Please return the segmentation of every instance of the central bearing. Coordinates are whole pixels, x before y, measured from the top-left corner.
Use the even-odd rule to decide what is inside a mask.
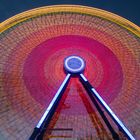
[[[85,63],[83,59],[81,57],[77,56],[70,56],[66,58],[64,62],[64,67],[66,71],[67,72],[73,74],[78,74],[83,72],[85,67]]]

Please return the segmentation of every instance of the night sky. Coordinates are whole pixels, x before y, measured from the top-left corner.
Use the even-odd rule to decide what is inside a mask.
[[[9,18],[10,17],[27,10],[43,6],[51,5],[66,4],[73,4],[84,5],[89,6],[106,10],[119,15],[131,21],[139,26],[140,26],[140,1],[138,0],[0,0],[0,22],[1,22]]]

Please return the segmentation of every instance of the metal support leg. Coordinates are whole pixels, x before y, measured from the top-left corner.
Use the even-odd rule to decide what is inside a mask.
[[[44,130],[46,126],[47,125],[48,125],[54,113],[61,98],[67,85],[69,80],[71,76],[71,74],[67,74],[67,75],[60,87],[55,95],[53,99],[49,105],[45,112],[38,123],[34,129],[33,133],[32,134],[29,139],[30,140],[40,140],[43,139],[39,137],[42,137],[42,133]]]
[[[101,97],[98,93],[92,86],[88,81],[83,74],[80,74],[80,79],[82,80],[82,84],[87,87],[90,92],[91,94],[92,92],[92,94],[103,107],[107,112],[119,128],[121,131],[122,129],[122,131],[128,139],[132,140],[136,140],[135,139],[129,131],[125,126],[115,114],[111,109]]]

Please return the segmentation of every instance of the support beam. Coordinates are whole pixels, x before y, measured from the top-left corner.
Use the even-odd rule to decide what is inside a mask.
[[[55,95],[53,99],[49,105],[45,112],[38,123],[34,129],[33,133],[32,134],[29,139],[30,140],[40,140],[43,135],[42,134],[44,130],[49,123],[56,109],[58,104],[60,101],[66,87],[71,76],[71,74],[67,74],[67,75],[60,87]]]
[[[91,87],[93,86],[91,85],[83,74],[80,74],[80,79],[82,80],[82,84],[87,88],[88,88],[88,92],[89,90],[91,94],[92,92],[92,94],[102,106],[107,112],[109,115],[113,120],[119,128],[125,135],[129,140],[135,140],[135,139],[129,131],[125,126],[116,115],[107,104],[101,97],[95,89],[96,88]]]

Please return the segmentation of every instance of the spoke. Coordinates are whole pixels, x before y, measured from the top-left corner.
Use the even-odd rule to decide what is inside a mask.
[[[47,124],[48,124],[51,118],[55,111],[55,109],[56,109],[59,102],[62,96],[62,94],[63,94],[66,87],[70,78],[71,74],[67,74],[67,76],[65,78],[63,82],[56,93],[54,97],[50,103],[48,107],[38,123],[34,129],[34,131],[29,139],[30,140],[35,140],[37,136],[41,133],[46,125]]]
[[[94,96],[97,100],[104,108],[111,117],[113,120],[117,125],[124,133],[127,137],[127,138],[131,140],[135,140],[135,139],[129,131],[125,126],[115,114],[107,104],[101,97],[95,89],[96,88],[91,87],[93,86],[91,85],[83,74],[80,74],[80,79],[82,80],[82,84],[88,88],[88,89]]]

